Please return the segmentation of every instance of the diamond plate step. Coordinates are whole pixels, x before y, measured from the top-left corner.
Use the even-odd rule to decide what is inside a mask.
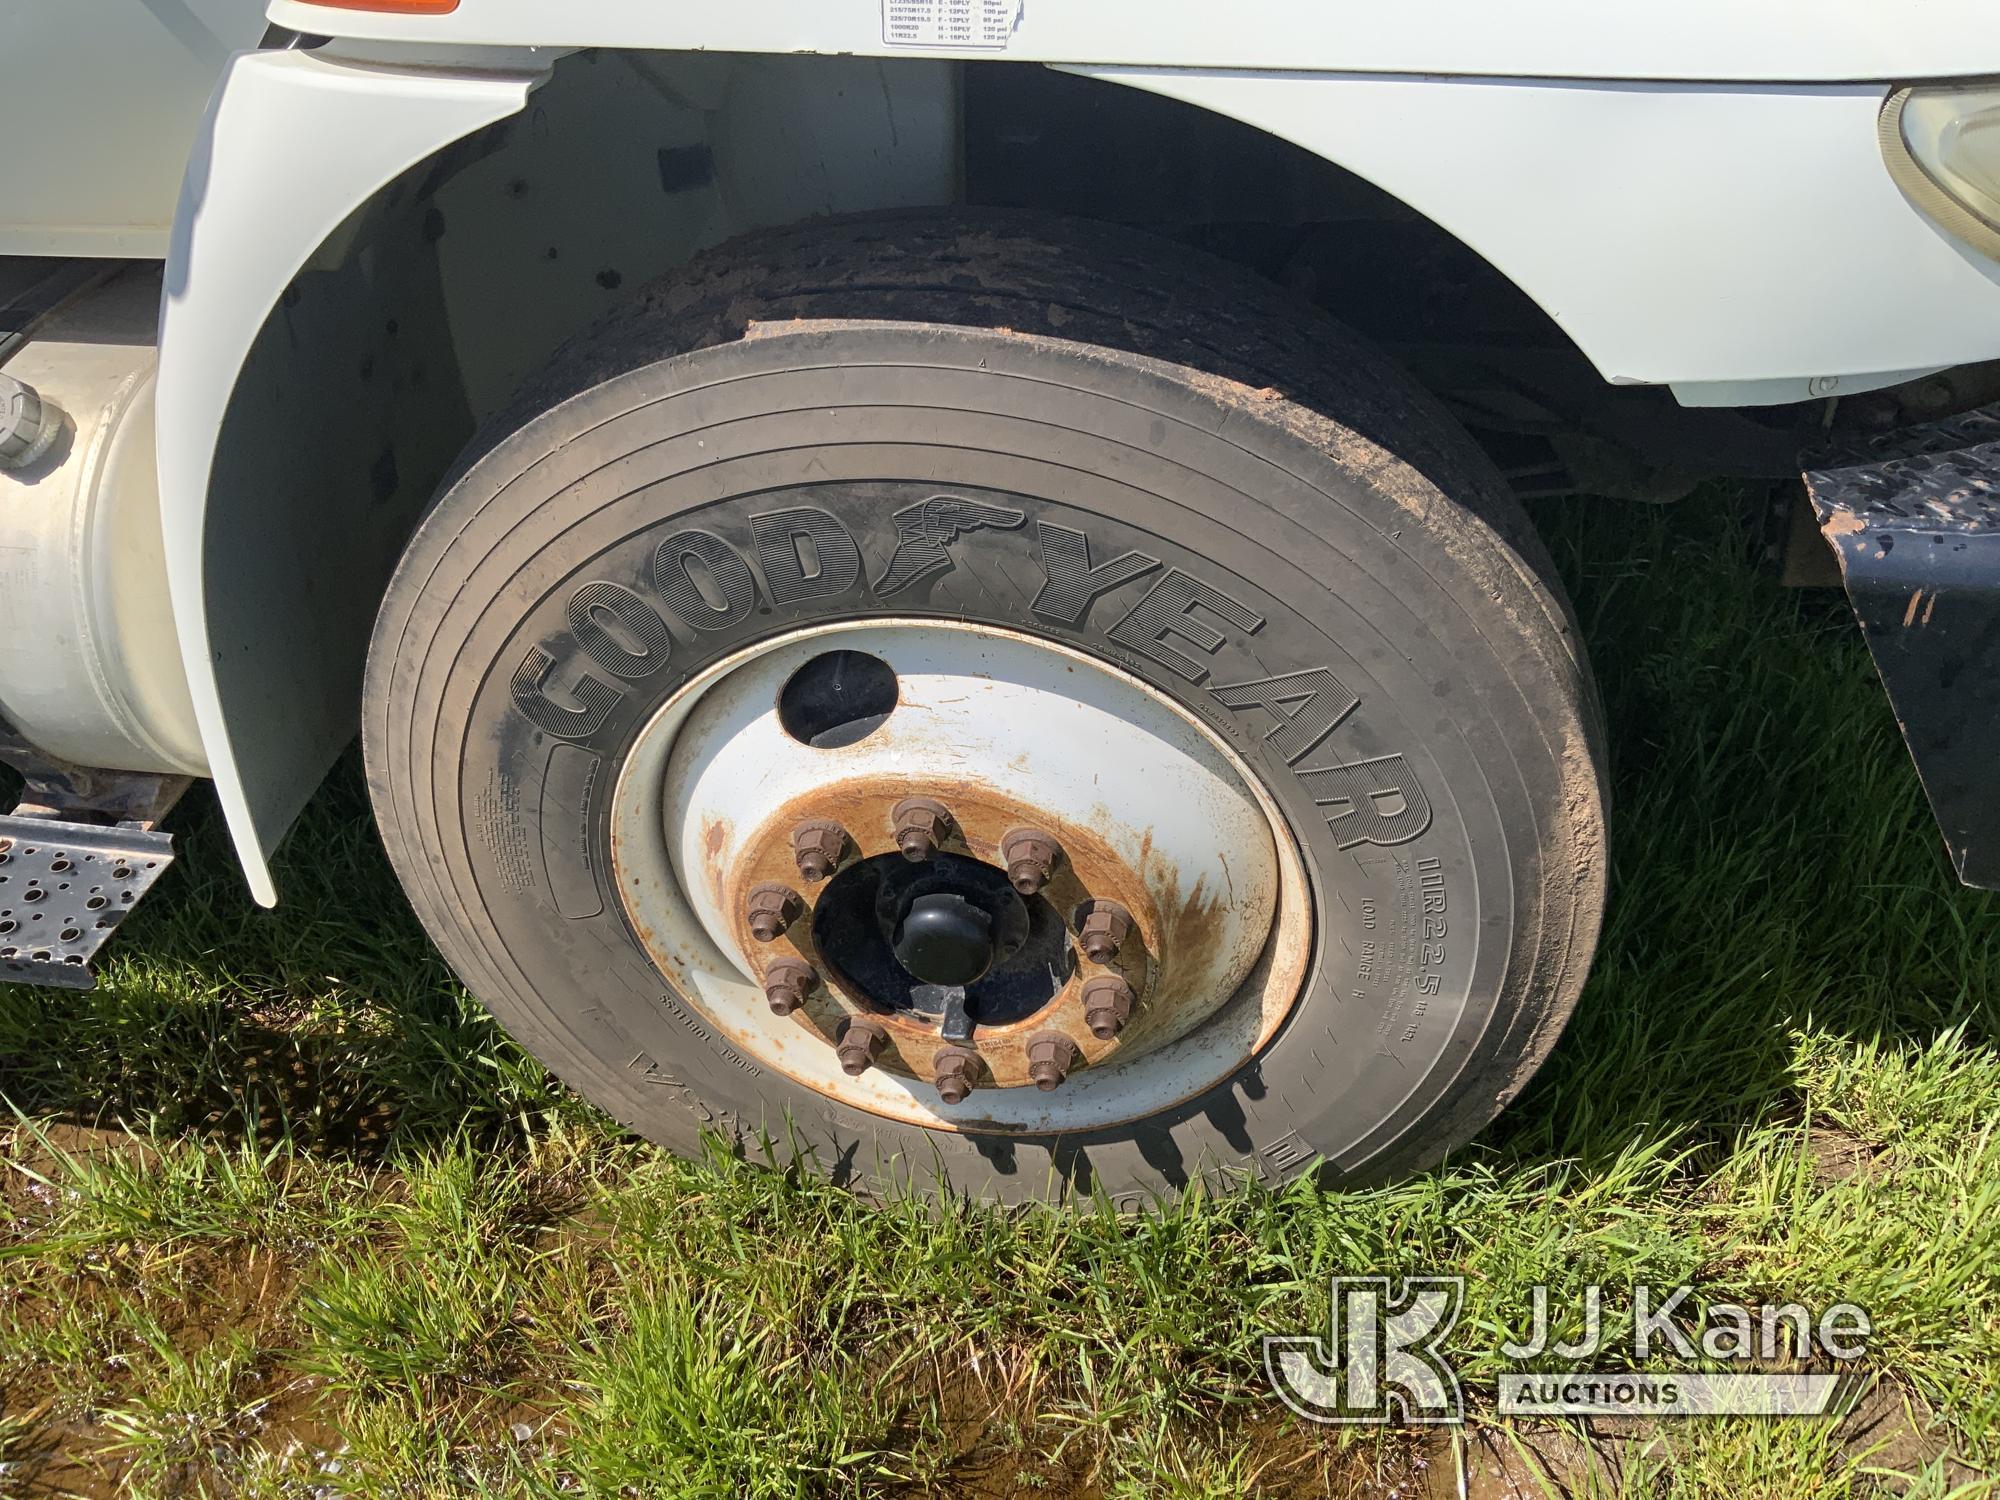
[[[128,827],[106,827],[30,817],[0,817],[0,981],[89,990],[97,985],[89,961],[173,861],[171,834]]]

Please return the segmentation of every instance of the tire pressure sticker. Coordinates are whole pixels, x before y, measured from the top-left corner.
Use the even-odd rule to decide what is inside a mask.
[[[882,0],[882,38],[885,45],[958,50],[1006,50],[1022,18],[1023,0]]]

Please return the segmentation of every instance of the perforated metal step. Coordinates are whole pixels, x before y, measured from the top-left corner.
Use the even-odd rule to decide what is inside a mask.
[[[0,982],[28,983],[88,990],[97,986],[90,960],[174,860],[171,834],[128,827],[106,827],[11,815],[0,819]]]

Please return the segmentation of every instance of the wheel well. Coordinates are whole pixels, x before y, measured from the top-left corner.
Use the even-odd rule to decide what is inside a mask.
[[[218,738],[208,749],[242,785],[231,823],[242,849],[268,851],[353,728],[367,632],[391,571],[421,513],[481,429],[551,354],[698,252],[743,232],[860,211],[959,204],[1041,208],[1146,227],[1242,262],[1372,334],[1460,412],[1484,441],[1528,445],[1526,456],[1495,452],[1520,489],[1573,487],[1553,443],[1576,425],[1566,399],[1674,406],[1664,391],[1612,391],[1536,305],[1457,239],[1353,174],[1246,124],[1132,88],[1028,65],[823,56],[587,51],[564,58],[503,118],[484,97],[453,106],[490,121],[382,183],[303,261],[243,355],[207,371],[195,338],[183,363],[202,392],[229,391],[220,423],[195,410],[207,467],[201,496],[187,499],[199,533],[178,573],[208,629]],[[257,53],[253,110],[311,87],[338,61],[331,48],[280,67]],[[247,234],[257,170],[237,162],[232,234]],[[376,82],[368,95],[402,109],[417,84]],[[258,268],[273,286],[292,262],[280,247]],[[350,94],[324,89],[314,107],[336,120]],[[204,318],[219,319],[227,306],[212,276]],[[338,213],[343,196],[311,204]]]
[[[1252,125],[1188,102],[1037,64],[587,51],[563,61],[527,112],[438,162],[443,294],[469,310],[450,319],[473,413],[490,413],[542,355],[696,252],[740,233],[842,212],[950,204],[1034,209],[1136,226],[1189,243],[1261,273],[1373,338],[1448,403],[1525,495],[1588,489],[1662,499],[1702,472],[1789,473],[1797,440],[1789,413],[1688,412],[1663,389],[1609,386],[1553,317],[1482,256],[1424,214],[1342,166]],[[470,311],[496,280],[496,253],[524,295],[505,315]]]
[[[1782,410],[1764,419],[1726,410],[1688,411],[1662,389],[1610,386],[1554,318],[1482,255],[1433,220],[1353,171],[1252,125],[1174,98],[1053,69],[991,62],[965,70],[965,192],[970,203],[1045,209],[1138,225],[1182,239],[1258,271],[1336,316],[1383,347],[1450,406],[1524,495],[1589,490],[1663,499],[1705,472],[1789,473],[1796,446],[1795,425]]]
[[[401,329],[400,348],[353,352],[362,369],[399,360],[432,388],[424,403],[464,442],[556,348],[611,313],[640,287],[733,235],[839,213],[954,204],[1043,210],[1145,228],[1228,258],[1281,284],[1373,339],[1448,403],[1525,495],[1578,489],[1651,493],[1663,468],[1785,472],[1794,447],[1790,428],[1725,411],[1685,412],[1664,390],[1609,387],[1554,319],[1475,250],[1391,194],[1338,165],[1256,127],[1183,101],[1035,64],[586,50],[562,60],[522,113],[447,146],[378,191],[323,247],[288,293],[283,364],[297,376],[339,338],[298,339],[302,300],[319,284],[345,324],[358,304],[373,304],[376,327]],[[366,435],[376,505],[387,468],[396,468],[397,510],[422,501],[443,476],[436,423],[423,444]],[[418,350],[413,329],[430,329],[433,345]]]

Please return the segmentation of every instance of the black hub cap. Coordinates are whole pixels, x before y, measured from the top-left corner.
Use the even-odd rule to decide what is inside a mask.
[[[1033,1014],[1057,994],[1074,971],[1075,960],[1063,919],[1043,897],[1021,898],[1000,868],[964,856],[942,853],[914,863],[895,853],[858,861],[831,879],[814,907],[814,941],[823,961],[883,1009],[942,1019],[951,996],[962,992],[964,1010],[973,1023],[1002,1024]]]
[[[893,950],[899,963],[915,977],[930,984],[966,987],[985,975],[995,958],[993,916],[961,895],[946,891],[936,891],[911,898],[894,932]]]

